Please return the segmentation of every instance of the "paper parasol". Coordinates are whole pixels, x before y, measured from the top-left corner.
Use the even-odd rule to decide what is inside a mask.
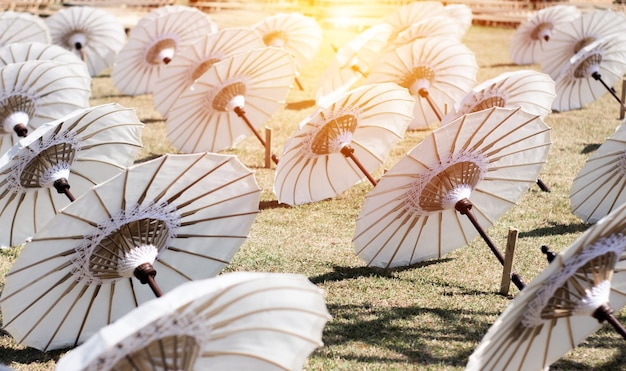
[[[396,143],[402,139],[412,115],[414,101],[405,89],[393,83],[365,85],[350,91],[326,108],[320,108],[301,123],[298,129],[286,143],[281,161],[277,165],[275,175],[274,190],[279,202],[294,205],[318,201],[336,196],[366,178],[376,185],[371,173],[383,164],[389,152]]]
[[[77,55],[58,45],[52,44],[48,44],[37,42],[26,42],[24,43],[13,43],[0,48],[0,66],[16,63],[34,60],[49,60],[67,65],[73,69],[77,75],[82,75],[87,81],[89,87],[91,83],[91,76],[86,65]]]
[[[26,12],[6,11],[0,12],[0,46],[4,46],[18,42],[32,42],[51,43],[51,37],[47,26],[43,19],[35,15]]]
[[[395,39],[390,41],[386,49],[388,51],[392,51],[399,47],[410,43],[418,39],[430,37],[445,37],[460,41],[464,35],[463,29],[457,20],[448,16],[437,16],[418,21],[412,24],[398,35]]]
[[[391,24],[393,27],[393,31],[390,40],[395,39],[397,35],[405,30],[415,23],[422,20],[437,16],[447,15],[444,5],[438,1],[415,1],[399,7],[385,18],[385,22]]]

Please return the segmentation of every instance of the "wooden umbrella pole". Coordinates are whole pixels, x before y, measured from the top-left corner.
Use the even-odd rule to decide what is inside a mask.
[[[266,147],[267,149],[265,140],[262,137],[254,127],[249,121],[246,116],[243,108],[238,106],[234,108],[234,112],[241,118],[243,119],[243,120],[249,128],[254,134],[264,147],[265,149]],[[274,154],[272,152],[271,157],[272,161],[276,164],[278,164],[278,157]]]
[[[134,270],[134,276],[139,279],[142,284],[148,284],[151,290],[152,290],[156,297],[161,297],[163,294],[160,288],[156,282],[154,278],[156,275],[156,271],[151,263],[143,263]]]
[[[341,148],[340,152],[346,157],[351,159],[357,166],[367,178],[373,186],[376,186],[377,184],[376,180],[369,173],[364,167],[358,159],[354,155],[354,149],[348,145],[346,145]]]
[[[601,323],[605,321],[609,323],[615,330],[621,336],[626,340],[626,329],[613,314],[613,310],[608,304],[604,304],[597,308],[594,312],[592,316],[598,320]]]
[[[424,88],[422,88],[418,92],[420,96],[421,97],[425,98],[431,108],[437,117],[440,122],[442,118],[442,115],[430,96],[428,90]]]
[[[622,106],[624,105],[620,98],[616,94],[615,90],[608,86],[603,80],[600,73],[596,72],[592,72],[592,76],[596,81],[600,81],[601,83],[609,92],[620,104]]]
[[[492,252],[497,258],[501,265],[504,265],[505,261],[503,254],[500,252],[475,217],[471,210],[472,204],[470,200],[465,198],[456,203],[455,208],[458,211],[463,215],[466,215],[472,224],[486,243]],[[523,281],[520,275],[514,272],[511,272],[511,280],[516,286],[521,291],[526,285]]]

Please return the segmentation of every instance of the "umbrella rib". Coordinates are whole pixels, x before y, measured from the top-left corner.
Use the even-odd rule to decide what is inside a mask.
[[[54,339],[76,305],[82,298],[89,286],[87,285],[82,285],[80,292],[69,306],[64,314],[62,319],[58,323],[55,329],[50,336],[47,343],[44,348],[44,351],[46,351]],[[71,289],[69,288],[61,295],[59,295],[58,301],[53,304],[50,308],[51,309],[55,307],[61,299],[67,295]],[[73,345],[76,346],[81,333],[79,333]],[[47,313],[42,316],[38,322],[43,320]],[[72,287],[78,287],[76,281]],[[87,312],[84,318],[86,318],[89,312]]]
[[[199,253],[171,246],[166,249],[173,252],[179,253],[205,259],[207,260],[225,264],[229,264],[229,261],[223,260]],[[174,267],[163,261],[163,259],[159,259],[159,262],[172,269],[178,272]],[[187,277],[181,273],[182,276]],[[240,238],[245,238],[244,236]]]
[[[255,177],[253,173],[247,173],[240,177],[229,181],[224,183],[218,187],[209,190],[183,203],[183,202],[178,204],[177,208],[181,209],[189,205],[206,196],[228,187],[232,185],[236,185],[241,181],[251,177]],[[237,195],[232,197],[223,199],[216,203],[211,204],[195,210],[197,211],[203,208],[209,207],[232,200],[243,197],[260,192],[260,189],[254,189],[246,193]],[[205,178],[205,175],[201,178],[197,179],[197,181],[191,184],[186,188],[181,190],[177,195],[171,197],[170,200],[177,198],[185,192],[185,191]],[[211,174],[206,174],[207,176]]]

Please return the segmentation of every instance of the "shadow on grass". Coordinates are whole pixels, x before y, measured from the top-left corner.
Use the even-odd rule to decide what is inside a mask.
[[[315,100],[305,100],[301,101],[288,103],[285,105],[285,109],[290,110],[298,110],[307,109],[315,106],[316,104]]]
[[[281,203],[280,203],[276,200],[272,200],[268,201],[261,201],[259,204],[259,210],[278,209],[283,208],[288,209],[293,207],[287,204]]]
[[[139,120],[145,124],[149,124],[160,123],[165,122],[165,119],[163,118],[156,119],[154,118],[144,118],[146,119],[141,119]]]
[[[446,258],[445,259],[425,261],[409,266],[386,269],[373,267],[348,267],[334,266],[333,271],[320,275],[312,277],[308,279],[315,284],[320,284],[326,282],[333,282],[364,277],[376,277],[389,278],[394,277],[394,273],[415,269],[442,263],[452,259]]]
[[[528,237],[538,237],[550,235],[557,235],[577,233],[583,232],[587,230],[591,224],[581,223],[566,224],[547,221],[551,226],[537,228],[529,231],[519,233],[519,238]]]
[[[0,345],[0,361],[4,364],[9,364],[13,362],[23,364],[44,363],[52,360],[56,363],[63,354],[70,349],[57,350],[45,352],[32,348],[27,347],[22,349],[8,348]]]
[[[581,152],[581,154],[588,154],[596,151],[601,145],[602,144],[596,143],[592,143],[586,145]]]

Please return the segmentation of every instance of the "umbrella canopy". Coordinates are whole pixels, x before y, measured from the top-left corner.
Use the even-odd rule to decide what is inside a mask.
[[[545,49],[539,62],[542,71],[549,74],[555,81],[561,73],[563,66],[567,65],[570,58],[587,45],[597,40],[608,36],[615,35],[618,37],[626,37],[626,15],[622,13],[616,12],[609,10],[597,10],[585,13],[569,22],[561,24],[553,30],[549,43],[549,48]]]
[[[397,35],[409,28],[413,24],[422,20],[438,16],[443,16],[447,15],[444,5],[438,1],[415,1],[399,7],[385,18],[385,22],[393,26],[393,30],[390,40],[395,39]]]
[[[132,96],[152,93],[155,85],[159,79],[161,70],[179,53],[181,48],[190,44],[205,35],[217,32],[217,26],[209,16],[196,8],[185,6],[170,6],[163,9],[154,10],[145,16],[131,29],[126,43],[116,56],[111,75],[114,86],[124,94]]]
[[[95,76],[112,66],[118,53],[126,43],[126,33],[124,27],[114,15],[100,8],[89,6],[75,6],[63,8],[46,18],[45,21],[50,31],[52,43],[59,45],[75,53],[87,64],[90,75]]]
[[[42,18],[26,12],[6,11],[0,12],[0,46],[4,46],[18,42],[32,42],[51,43],[51,38],[48,27]]]
[[[265,46],[260,34],[248,28],[228,28],[201,37],[190,45],[183,47],[177,57],[163,68],[157,81],[153,93],[154,106],[162,115],[167,116],[169,111],[181,94],[191,86],[196,80],[214,64],[228,57],[256,48],[261,48]]]
[[[365,178],[371,178],[371,173],[383,164],[391,148],[402,139],[412,115],[414,101],[405,89],[393,83],[365,85],[348,92],[326,108],[320,108],[300,124],[298,129],[286,143],[281,161],[277,165],[275,175],[274,190],[279,202],[291,205],[314,202],[336,196]]]
[[[570,200],[572,212],[587,223],[594,223],[626,203],[626,126],[623,122],[617,129],[587,160],[574,179],[570,192]]]
[[[626,304],[625,270],[626,232],[626,205],[623,205],[591,227],[578,239],[554,258],[548,267],[529,283],[509,305],[491,327],[469,359],[467,370],[504,369],[518,370],[522,369],[535,370],[545,369],[599,328],[604,320],[613,324],[614,317],[605,313],[610,310],[618,310]]]
[[[309,354],[322,344],[321,338],[323,327],[330,317],[324,301],[323,292],[302,275],[270,273],[234,272],[217,277],[183,284],[159,298],[146,302],[112,324],[102,329],[83,344],[62,357],[57,364],[57,370],[107,370],[128,368],[190,370],[235,368],[252,370],[267,369],[301,370]]]
[[[6,283],[0,299],[4,328],[20,343],[43,350],[74,346],[86,340],[98,330],[121,317],[144,302],[185,282],[213,277],[227,264],[244,241],[258,212],[260,190],[252,172],[238,161],[235,156],[203,153],[188,155],[166,155],[128,168],[123,172],[94,187],[59,212],[25,245],[6,278]],[[134,276],[150,286],[140,284]]]
[[[560,112],[582,108],[609,92],[621,103],[621,101],[612,89],[613,85],[621,80],[626,71],[626,35],[614,35],[598,39],[588,44],[582,48],[566,62],[555,80],[557,96],[553,102],[552,109]]]
[[[474,52],[458,40],[439,37],[430,37],[419,39],[398,48],[382,56],[379,63],[372,67],[371,72],[366,79],[367,83],[394,82],[408,89],[416,101],[414,108],[414,119],[409,125],[409,129],[426,129],[431,128],[439,124],[447,109],[467,94],[475,84],[478,66]]]
[[[479,224],[485,228],[494,224],[498,218],[515,205],[530,185],[535,183],[539,172],[546,160],[550,145],[550,130],[541,119],[519,109],[494,107],[489,109],[465,115],[434,131],[384,174],[374,189],[366,195],[364,204],[356,222],[354,241],[356,253],[370,266],[385,267],[406,266],[431,258],[440,258],[447,253],[468,244],[479,232],[460,212],[461,203],[469,200]]]
[[[518,26],[510,44],[510,57],[514,64],[523,65],[540,63],[543,51],[552,47],[550,40],[554,29],[571,22],[582,14],[575,5],[554,5],[537,11],[533,14],[525,21]]]
[[[309,17],[297,12],[291,13],[280,13],[269,16],[252,25],[251,28],[259,33],[267,46],[283,48],[295,57],[297,70],[309,64],[318,52],[320,48],[322,40],[322,29],[314,18]]]
[[[459,102],[454,105],[451,111],[442,120],[442,126],[465,114],[474,112],[494,107],[502,107],[513,108],[520,107],[527,112],[544,118],[551,112],[552,102],[556,96],[555,83],[549,75],[532,70],[520,70],[516,71],[505,72],[476,86]]]
[[[471,7],[465,4],[455,4],[451,3],[444,6],[444,10],[447,15],[457,20],[459,25],[463,31],[463,35],[465,35],[471,26],[473,19],[473,13]]]
[[[436,16],[415,22],[403,31],[399,33],[395,39],[390,41],[385,51],[392,51],[399,47],[410,43],[418,39],[430,37],[445,37],[454,39],[460,41],[465,33],[460,23],[455,19],[449,16]]]
[[[316,104],[321,107],[325,107],[352,88],[357,82],[366,77],[371,67],[378,59],[380,54],[387,44],[394,28],[389,23],[380,23],[369,28],[360,33],[345,45],[338,49],[334,58],[329,63],[325,70],[323,71],[316,90],[315,95]]]
[[[76,111],[61,119],[46,123],[18,142],[0,158],[0,223],[4,226],[0,235],[0,245],[12,246],[23,243],[46,224],[58,211],[69,203],[68,198],[55,193],[68,192],[73,196],[78,196],[97,184],[119,173],[133,162],[136,153],[141,146],[141,136],[143,125],[138,119],[134,111],[116,104],[106,104]]]
[[[182,94],[171,109],[166,122],[167,136],[172,144],[181,152],[190,153],[203,151],[216,152],[233,147],[251,134],[255,134],[262,142],[257,130],[284,102],[294,79],[296,70],[294,59],[287,51],[277,48],[263,47],[235,55],[216,63],[197,79],[193,86]]]
[[[85,63],[77,55],[66,49],[58,45],[52,44],[47,44],[39,42],[26,42],[24,43],[13,43],[0,48],[0,66],[4,66],[9,64],[29,61],[34,60],[50,60],[70,66],[77,75],[84,76],[88,83],[88,87],[91,83],[91,76]]]
[[[0,67],[0,121],[2,125],[0,132],[0,153],[3,153],[16,143],[18,137],[24,137],[33,129],[43,124],[64,116],[78,109],[88,107],[91,93],[90,80],[75,72],[74,65],[47,60],[31,60],[23,62],[13,63]]]

